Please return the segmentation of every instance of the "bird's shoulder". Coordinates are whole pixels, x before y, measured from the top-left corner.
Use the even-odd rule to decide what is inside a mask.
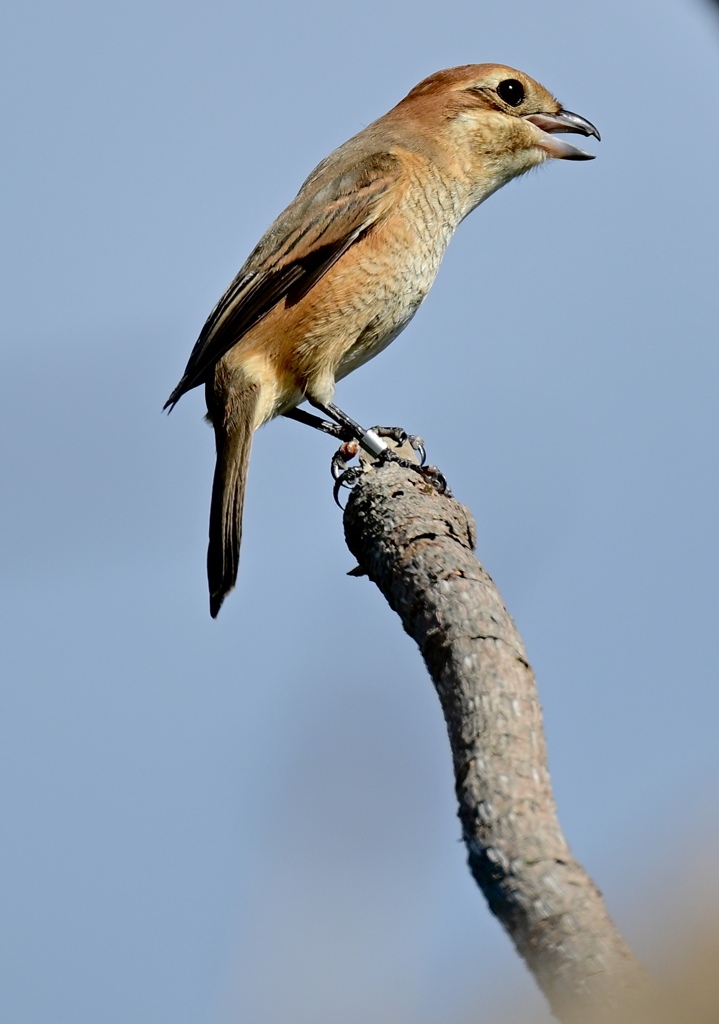
[[[350,140],[318,165],[306,180],[295,198],[266,231],[211,313],[191,354],[182,379],[168,400],[167,406],[173,406],[181,395],[201,382],[209,369],[280,301],[286,297],[296,303],[330,269],[355,241],[383,219],[392,207],[394,195],[402,176],[402,160],[397,154],[377,145],[357,144]]]

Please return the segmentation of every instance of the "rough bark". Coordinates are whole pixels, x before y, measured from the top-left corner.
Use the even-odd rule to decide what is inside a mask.
[[[349,497],[344,518],[346,541],[360,567],[379,588],[421,650],[440,699],[452,749],[460,821],[471,873],[561,1021],[585,1023],[599,1012],[603,1020],[626,1011],[629,995],[644,989],[644,974],[607,912],[600,891],[572,855],[559,824],[548,771],[541,711],[533,674],[521,639],[493,581],[474,555],[475,527],[470,511],[450,497],[442,495],[411,470],[389,463],[364,473]]]

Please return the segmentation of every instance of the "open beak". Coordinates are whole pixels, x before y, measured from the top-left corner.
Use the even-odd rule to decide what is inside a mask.
[[[593,136],[600,141],[600,135],[595,126],[581,116],[563,109],[558,112],[550,114],[542,113],[526,115],[524,119],[535,125],[540,131],[540,139],[535,143],[551,157],[562,159],[584,160],[593,159],[595,155],[587,152],[564,141],[553,137],[556,133],[575,133],[587,136]]]

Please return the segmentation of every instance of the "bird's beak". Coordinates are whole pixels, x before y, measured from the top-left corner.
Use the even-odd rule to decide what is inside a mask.
[[[542,113],[526,115],[524,119],[530,122],[540,130],[540,139],[535,143],[551,157],[563,159],[585,160],[594,158],[594,154],[589,153],[562,140],[552,137],[558,133],[575,133],[587,136],[593,136],[600,141],[600,135],[596,127],[587,120],[576,114],[563,109],[558,112],[550,114]]]

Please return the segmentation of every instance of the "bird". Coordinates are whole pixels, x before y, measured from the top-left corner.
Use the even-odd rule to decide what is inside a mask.
[[[208,317],[181,378],[163,408],[171,410],[185,393],[204,383],[208,419],[215,431],[216,461],[211,500],[207,565],[211,617],[215,618],[237,578],[248,467],[254,430],[280,414],[347,439],[354,436],[372,450],[372,437],[333,402],[336,382],[382,351],[407,326],[432,285],[448,243],[459,223],[475,208],[505,184],[550,159],[587,160],[594,156],[555,136],[563,132],[601,138],[593,123],[563,107],[544,87],[523,72],[504,65],[484,63],[441,70],[420,82],[393,108],[337,148],[310,173],[294,199],[266,231]],[[305,401],[325,416],[326,420],[297,407]]]

